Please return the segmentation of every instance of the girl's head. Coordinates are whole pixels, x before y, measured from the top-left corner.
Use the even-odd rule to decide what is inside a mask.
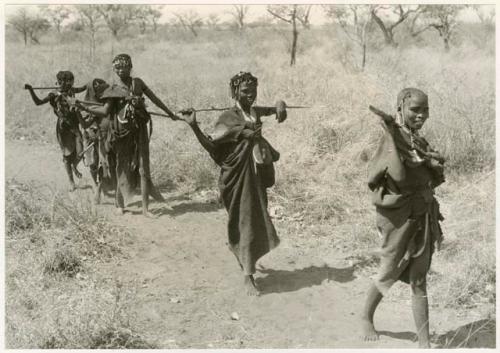
[[[232,98],[238,101],[242,107],[250,107],[256,99],[257,95],[257,88],[258,82],[257,78],[248,72],[241,72],[231,78],[230,83],[230,87]]]
[[[116,56],[115,57],[112,62],[113,68],[113,70],[121,80],[129,77],[132,69],[132,62],[131,57],[127,54],[120,54]]]
[[[72,72],[70,71],[60,71],[56,74],[57,84],[60,88],[62,91],[66,91],[70,89],[73,86],[74,82],[74,76]]]
[[[412,130],[418,130],[422,128],[425,122],[429,117],[428,96],[421,90],[414,88],[405,88],[398,94],[397,101],[397,111],[402,120],[403,124]]]
[[[104,80],[99,78],[95,78],[92,82],[92,87],[95,94],[96,98],[100,98],[105,90],[105,89],[109,87],[109,86]]]

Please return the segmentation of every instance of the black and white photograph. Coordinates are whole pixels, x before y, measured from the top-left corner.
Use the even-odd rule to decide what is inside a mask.
[[[496,4],[406,3],[229,3],[221,4],[46,2],[2,4],[4,20],[4,262],[4,349],[156,349],[160,350],[347,349],[496,349],[496,34]]]

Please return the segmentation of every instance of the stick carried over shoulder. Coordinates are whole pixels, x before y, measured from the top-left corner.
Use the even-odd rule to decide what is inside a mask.
[[[371,105],[369,105],[369,110],[373,113],[377,115],[383,119],[385,123],[393,123],[396,121],[394,117],[394,116],[391,115]]]
[[[223,108],[215,107],[209,107],[211,108],[192,109],[192,111],[197,112],[221,111],[226,111],[231,109],[234,107],[221,107]],[[310,106],[292,105],[284,105],[284,107],[280,107],[282,110],[282,108],[291,109],[307,109],[314,108]],[[178,113],[187,113],[190,111],[188,110],[182,110]],[[269,106],[264,106],[261,108],[277,108],[277,106],[273,107]],[[158,115],[162,115],[158,113],[154,113],[150,112],[151,115]]]
[[[429,151],[425,151],[417,145],[419,144],[414,144],[412,147],[421,154],[424,159],[434,159],[441,163],[444,163],[444,160],[442,156],[438,153],[433,152]],[[395,124],[397,125],[395,117],[371,105],[369,105],[369,110],[383,119],[385,123],[390,124]],[[410,134],[412,134],[411,131]]]
[[[60,87],[30,87],[34,90],[56,90],[60,89]],[[26,86],[25,89],[27,89]]]

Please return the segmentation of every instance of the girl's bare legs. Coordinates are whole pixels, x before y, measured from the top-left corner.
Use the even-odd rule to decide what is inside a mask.
[[[419,344],[419,348],[430,348],[429,329],[429,316],[428,301],[426,287],[426,282],[424,279],[423,283],[417,284],[419,285],[413,284],[411,285],[412,293],[412,307],[414,319],[416,327]]]
[[[362,332],[362,336],[363,340],[368,341],[374,341],[380,339],[374,327],[373,318],[377,307],[383,297],[382,293],[380,292],[374,284],[372,284],[368,291],[368,295],[366,300],[364,309],[361,318]]]

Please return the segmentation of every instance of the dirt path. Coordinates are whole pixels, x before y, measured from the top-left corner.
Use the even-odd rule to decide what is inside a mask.
[[[138,206],[131,207],[130,212],[121,217],[113,215],[112,199],[104,198],[105,204],[98,207],[114,222],[125,222],[134,238],[125,250],[130,256],[119,263],[111,263],[99,270],[111,276],[137,285],[137,295],[130,309],[135,315],[135,321],[147,338],[164,348],[383,348],[415,348],[414,327],[409,300],[394,300],[389,297],[382,303],[376,315],[376,324],[382,335],[380,341],[375,343],[364,343],[357,339],[357,315],[362,307],[369,278],[356,277],[352,264],[345,259],[346,255],[337,252],[299,247],[288,239],[276,224],[283,244],[259,262],[262,270],[257,273],[257,281],[264,294],[255,298],[242,295],[241,274],[235,259],[226,247],[226,215],[224,210],[200,198],[163,194],[174,211],[168,211],[163,204],[152,203],[152,212],[159,215],[158,219],[144,219]],[[56,188],[66,188],[67,184],[57,148],[53,146],[6,141],[5,179],[15,178],[20,181],[43,181],[51,184]],[[459,335],[474,322],[479,322],[480,318],[468,316],[459,317],[455,311],[431,308],[431,329],[436,340]],[[474,345],[487,347],[494,343],[494,332],[489,336],[478,336]],[[79,185],[92,185],[86,169]],[[239,320],[230,319],[233,312],[238,314]],[[91,193],[90,189],[81,189],[78,193]]]

